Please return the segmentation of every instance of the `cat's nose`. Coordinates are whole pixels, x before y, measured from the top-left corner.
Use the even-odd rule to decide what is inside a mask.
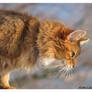
[[[76,66],[74,65],[68,65],[69,68],[74,68]]]
[[[73,60],[69,61],[68,60],[68,64],[70,68],[74,68],[75,66],[75,61]]]

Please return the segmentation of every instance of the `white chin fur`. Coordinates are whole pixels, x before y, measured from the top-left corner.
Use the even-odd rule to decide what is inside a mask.
[[[64,65],[64,60],[66,59],[59,60],[55,58],[52,57],[51,59],[51,57],[47,58],[40,58],[39,56],[38,61],[38,66],[45,68],[51,68],[59,66],[59,65],[62,66]]]
[[[50,65],[54,62],[55,62],[56,59],[54,58],[46,58],[41,60],[40,59],[40,63],[42,66],[46,66],[45,67]]]

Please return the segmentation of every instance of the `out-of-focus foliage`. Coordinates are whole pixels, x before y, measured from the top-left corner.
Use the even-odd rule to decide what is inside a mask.
[[[17,11],[26,12],[34,16],[36,16],[42,20],[47,18],[52,20],[63,21],[67,26],[71,28],[78,29],[86,30],[87,32],[87,37],[89,37],[91,41],[82,48],[80,57],[78,59],[78,64],[77,64],[79,67],[78,72],[75,74],[70,78],[66,80],[63,78],[57,78],[56,75],[57,70],[52,71],[48,70],[44,71],[45,72],[38,71],[32,74],[33,73],[29,73],[25,74],[25,70],[24,72],[19,72],[19,71],[11,73],[11,79],[10,83],[18,88],[55,88],[72,88],[87,87],[92,87],[92,29],[92,11],[91,13],[92,8],[92,4],[0,4],[0,9],[17,10]]]

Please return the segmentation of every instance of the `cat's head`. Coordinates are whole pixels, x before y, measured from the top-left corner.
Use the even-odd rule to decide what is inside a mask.
[[[45,21],[42,22],[40,26],[40,32],[38,36],[38,40],[37,41],[39,49],[39,58],[40,58],[38,62],[40,62],[41,65],[46,68],[57,67],[62,67],[63,65],[63,70],[69,71],[75,67],[76,65],[76,60],[77,58],[80,54],[80,49],[83,44],[87,42],[88,42],[88,38],[84,38],[85,34],[86,36],[86,31],[80,30],[72,30],[68,28],[66,28],[63,24],[58,22],[45,20]]]

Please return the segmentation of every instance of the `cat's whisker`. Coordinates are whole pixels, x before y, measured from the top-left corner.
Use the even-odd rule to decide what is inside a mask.
[[[77,72],[79,68],[77,66],[75,69],[75,72]]]
[[[65,68],[63,68],[59,70],[59,73],[62,73],[60,72],[64,73],[65,72]]]
[[[70,77],[71,73],[67,71],[64,76],[66,77],[64,78],[66,78]]]
[[[63,76],[64,74],[65,78],[73,76],[71,75],[76,72],[76,68],[70,68],[66,66],[62,68],[60,68],[59,73],[61,73],[60,76],[60,78],[62,74]]]
[[[57,77],[60,76],[61,76],[61,72],[65,72],[64,67],[63,68],[59,68],[59,72],[57,73]]]
[[[67,72],[66,72],[65,76],[67,77],[65,78],[69,77],[69,74],[71,73]]]
[[[62,73],[63,74],[65,75],[67,71],[66,72],[65,67],[59,71],[61,77]]]
[[[57,65],[57,66],[59,70],[57,74],[57,77],[61,78],[63,75],[65,79],[66,78],[67,78],[72,76],[74,72],[75,73],[77,71],[77,67],[73,68],[70,67],[66,65]]]
[[[72,76],[74,70],[73,68],[70,72],[70,76]]]

